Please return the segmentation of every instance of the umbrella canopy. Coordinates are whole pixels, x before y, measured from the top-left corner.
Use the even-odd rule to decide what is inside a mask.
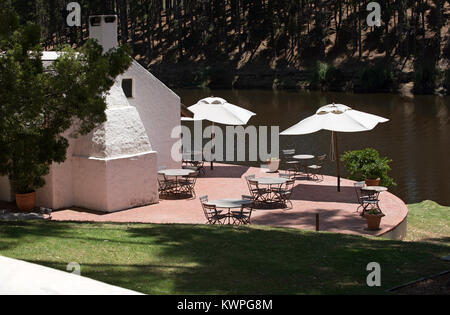
[[[338,153],[337,132],[359,132],[372,130],[379,123],[383,123],[389,121],[389,119],[355,110],[343,104],[331,104],[322,107],[317,110],[316,114],[305,119],[293,126],[280,133],[282,135],[301,135],[313,133],[322,130],[327,130],[332,131],[333,135],[334,148],[336,157],[337,179],[337,188],[340,192],[340,175]]]
[[[212,122],[217,123],[228,125],[246,125],[250,118],[256,114],[238,106],[229,103],[222,98],[216,97],[209,97],[199,101],[194,105],[187,108],[194,113],[194,120],[207,120]]]
[[[203,119],[199,119],[188,117],[181,117],[181,121],[200,121]]]
[[[246,125],[250,118],[256,114],[238,106],[228,103],[225,99],[217,97],[209,97],[199,101],[194,105],[187,108],[194,113],[194,120],[207,120],[213,123],[218,123],[228,125]],[[213,169],[213,163],[211,160],[211,169]],[[213,140],[214,136],[212,133],[211,137]]]
[[[371,130],[379,123],[383,123],[388,121],[388,119],[378,116],[355,110],[345,105],[339,104],[332,104],[321,107],[316,113],[316,114],[305,119],[293,126],[282,132],[281,135],[300,135],[313,133],[322,130],[326,130],[340,132],[358,132]]]

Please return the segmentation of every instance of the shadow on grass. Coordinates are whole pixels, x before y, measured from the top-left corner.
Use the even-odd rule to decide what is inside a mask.
[[[0,250],[10,249],[20,245],[22,241],[26,238],[28,243],[38,242],[40,237],[62,237],[66,236],[67,228],[61,225],[47,225],[44,223],[36,221],[19,221],[15,222],[7,221],[0,221]]]
[[[434,243],[439,245],[439,244],[443,245],[450,246],[450,237],[434,237],[432,238],[424,238],[417,241],[415,242],[420,243]]]
[[[19,259],[32,249],[21,241],[35,239],[32,245],[46,247],[49,252],[37,252],[34,257],[29,252],[26,256],[28,261],[64,270],[74,251],[86,251],[79,254],[83,275],[97,280],[150,294],[248,294],[355,293],[381,293],[394,286],[424,276],[448,269],[448,263],[439,259],[449,253],[449,247],[443,245],[371,239],[357,236],[309,232],[292,229],[277,229],[265,227],[246,227],[242,228],[193,225],[95,224],[52,223],[29,223],[22,225],[0,225],[0,237],[2,244],[9,248],[2,254]],[[382,265],[382,288],[370,288],[366,286],[367,264],[374,261]],[[58,248],[52,249],[45,241],[49,238],[57,242]]]

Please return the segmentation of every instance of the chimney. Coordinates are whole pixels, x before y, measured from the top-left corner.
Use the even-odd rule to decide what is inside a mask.
[[[103,52],[106,52],[112,48],[118,47],[117,30],[118,30],[117,17],[116,15],[97,15],[89,17],[89,37],[97,40],[103,48]]]

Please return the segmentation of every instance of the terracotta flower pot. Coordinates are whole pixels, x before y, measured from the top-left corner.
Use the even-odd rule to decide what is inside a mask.
[[[376,178],[378,179],[365,179],[365,182],[367,186],[379,186],[380,180],[380,178]]]
[[[386,216],[385,215],[381,213],[379,214],[365,214],[364,216],[366,219],[368,227],[368,230],[379,230],[382,217]]]
[[[33,192],[32,193],[20,194],[16,194],[16,204],[20,211],[25,212],[30,212],[34,209],[36,201],[36,194],[37,193]]]

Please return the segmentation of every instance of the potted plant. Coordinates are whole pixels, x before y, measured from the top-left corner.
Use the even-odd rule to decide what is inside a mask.
[[[19,210],[25,212],[32,212],[36,203],[36,189],[44,186],[45,182],[43,178],[48,172],[48,167],[44,164],[38,163],[32,159],[32,155],[31,154],[26,157],[24,156],[18,161],[12,162],[13,165],[10,171],[9,177],[12,188],[15,193],[16,204]]]
[[[372,148],[368,148],[361,150],[347,151],[342,155],[341,160],[343,162],[346,169],[349,174],[349,178],[356,181],[365,181],[367,186],[372,186],[381,185],[387,187],[394,185],[396,185],[392,178],[388,176],[388,173],[391,169],[389,164],[393,161],[385,157],[380,157],[378,151]]]
[[[35,191],[32,191],[28,193],[17,193],[15,194],[16,200],[16,204],[19,210],[23,212],[32,212],[35,206],[36,200],[36,195]]]
[[[364,175],[364,180],[367,186],[378,186],[380,183],[385,167],[389,165],[380,160],[375,160],[362,166],[362,171]]]
[[[379,230],[382,217],[386,216],[379,210],[377,209],[372,209],[366,212],[365,212],[364,216],[366,219],[368,230]]]
[[[273,172],[274,173],[278,171],[280,164],[280,159],[278,158],[270,158],[272,159],[268,159],[267,162],[269,170],[269,172]]]

